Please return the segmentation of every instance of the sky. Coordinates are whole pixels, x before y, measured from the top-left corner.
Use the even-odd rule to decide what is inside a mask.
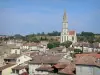
[[[55,31],[61,31],[62,29],[62,22],[64,11],[65,10],[66,10],[68,18],[68,29],[70,30],[74,30],[78,33],[82,32],[83,31],[89,32],[100,33],[100,0],[0,0],[0,35],[9,35],[20,34],[24,35],[29,34],[41,32],[46,32],[44,33]]]

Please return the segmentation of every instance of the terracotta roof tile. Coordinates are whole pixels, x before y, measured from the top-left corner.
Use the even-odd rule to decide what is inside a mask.
[[[93,56],[97,58],[100,58],[100,54],[94,53],[84,53],[86,54],[82,53],[84,54],[77,54],[74,56],[79,57],[80,57],[88,55],[89,56]]]
[[[31,61],[30,60],[30,64],[39,64],[43,63],[48,64],[55,64],[59,62],[59,61],[62,57],[59,55],[60,56],[52,55],[38,55],[32,58],[34,59]]]
[[[86,55],[87,56],[83,56],[79,58],[76,58],[76,64],[80,64],[87,65],[96,65],[96,61],[95,57]]]
[[[52,70],[54,69],[52,68],[50,67],[52,66],[48,65],[43,65],[36,69],[38,71],[45,71],[53,69]]]
[[[53,66],[54,67],[58,69],[62,69],[66,67],[67,66],[69,65],[66,63],[59,63]]]
[[[99,66],[100,68],[100,61],[98,59],[100,59],[100,58],[99,58],[100,54],[98,55],[99,54],[94,55],[96,54],[88,55],[89,54],[85,55],[87,54],[83,55],[80,56],[79,54],[76,58],[76,65],[86,65]]]
[[[63,69],[58,72],[61,73],[70,75],[74,75],[73,71],[75,71],[75,64],[69,63],[71,64],[69,64]]]
[[[71,35],[75,35],[75,31],[69,31],[68,34]]]
[[[23,73],[19,75],[30,75],[26,72]]]

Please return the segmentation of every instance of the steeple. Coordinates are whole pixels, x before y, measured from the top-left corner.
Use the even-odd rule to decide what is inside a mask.
[[[65,11],[64,9],[63,21],[64,22],[66,23],[67,21],[66,9]]]

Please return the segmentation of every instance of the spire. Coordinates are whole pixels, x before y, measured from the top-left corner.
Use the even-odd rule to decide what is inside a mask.
[[[67,22],[67,19],[66,10],[64,10],[63,21],[63,22]]]

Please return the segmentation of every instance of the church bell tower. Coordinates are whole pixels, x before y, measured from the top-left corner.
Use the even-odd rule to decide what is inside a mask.
[[[63,20],[62,25],[62,26],[61,39],[60,38],[61,41],[60,42],[62,43],[66,41],[68,41],[68,19],[66,14],[66,10],[64,10]]]

